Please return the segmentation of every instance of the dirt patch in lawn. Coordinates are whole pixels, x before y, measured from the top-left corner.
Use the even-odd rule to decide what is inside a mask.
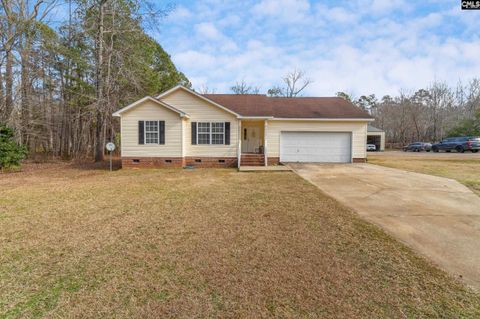
[[[369,155],[368,160],[369,163],[421,173],[439,176],[454,179],[467,186],[480,196],[480,154],[462,154],[426,153],[424,154],[396,152],[384,152],[386,153]]]
[[[404,318],[409,317],[480,317],[480,297],[397,242],[376,227],[361,220],[354,214],[293,173],[239,173],[234,170],[122,170],[111,173],[99,170],[86,170],[63,164],[0,176],[0,317],[78,317],[87,318],[110,317],[124,318],[259,317],[334,317],[338,318],[375,317]]]

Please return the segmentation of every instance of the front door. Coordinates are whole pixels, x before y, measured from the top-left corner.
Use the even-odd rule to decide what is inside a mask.
[[[260,127],[255,127],[251,126],[253,127],[245,127],[243,128],[242,137],[242,152],[245,153],[259,153],[260,151]]]

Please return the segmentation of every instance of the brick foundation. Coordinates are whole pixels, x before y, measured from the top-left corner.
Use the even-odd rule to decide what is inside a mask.
[[[237,168],[237,157],[185,157],[185,162],[187,166],[191,166],[201,168]]]
[[[352,162],[355,163],[366,163],[367,159],[366,161],[366,158],[353,158]]]
[[[122,157],[122,168],[181,168],[187,165],[200,168],[224,168],[237,167],[237,157],[162,157]]]
[[[184,157],[186,158],[178,157],[122,157],[122,168],[180,168],[188,165],[199,168],[237,168],[237,157]],[[280,165],[279,157],[268,157],[268,165]],[[353,163],[366,163],[366,158],[353,158]]]
[[[179,168],[183,167],[185,163],[184,158],[180,157],[122,157],[122,168]]]

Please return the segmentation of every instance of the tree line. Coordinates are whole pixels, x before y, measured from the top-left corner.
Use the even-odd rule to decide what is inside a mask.
[[[38,154],[64,158],[94,158],[98,161],[103,159],[105,142],[114,140],[118,135],[118,128],[110,115],[119,107],[146,95],[153,95],[179,84],[192,86],[186,76],[178,71],[169,56],[157,42],[146,33],[146,28],[155,26],[159,20],[168,13],[168,8],[157,9],[155,4],[138,0],[69,0],[67,18],[52,27],[52,20],[58,19],[54,13],[59,5],[58,1],[1,0],[0,15],[0,121],[14,129],[16,140],[27,148],[31,156]]]
[[[363,95],[358,98],[354,98],[343,92],[338,92],[337,95],[351,101],[358,106],[369,112],[375,119],[373,125],[384,130],[386,134],[386,141],[394,147],[416,141],[436,142],[448,136],[458,136],[475,135],[480,136],[480,79],[474,78],[466,84],[460,83],[453,87],[441,82],[433,82],[429,87],[409,93],[404,91],[395,96],[385,95],[379,101],[374,94],[368,95]]]
[[[361,96],[357,98],[351,94],[343,92],[337,92],[337,96],[348,100],[368,112],[376,120],[371,124],[385,131],[388,146],[397,147],[415,141],[435,142],[449,136],[464,136],[469,135],[480,136],[480,79],[474,78],[466,84],[460,82],[454,87],[450,86],[443,82],[434,81],[429,87],[411,92],[402,91],[396,96],[386,95],[379,99],[373,94]],[[275,97],[298,97],[312,81],[306,75],[305,71],[294,69],[282,78],[283,86],[275,86],[267,90],[267,95]],[[230,90],[236,94],[260,94],[260,88],[242,81],[231,86]]]
[[[153,95],[179,84],[191,87],[190,83],[183,73],[179,72],[159,43],[149,36],[145,30],[158,26],[158,20],[168,14],[168,8],[158,9],[154,2],[135,0],[70,0],[66,17],[52,27],[51,19],[58,19],[54,13],[60,1],[30,0],[0,0],[0,124],[13,129],[15,140],[25,146],[31,156],[38,154],[68,159],[75,158],[94,158],[98,161],[103,159],[105,142],[118,138],[118,127],[111,115],[116,109],[146,95]],[[411,92],[401,92],[395,96],[386,95],[379,99],[374,95],[363,95],[357,98],[340,91],[337,95],[348,99],[371,114],[375,119],[374,125],[385,130],[388,143],[402,144],[414,141],[437,141],[449,135],[480,135],[480,79],[474,79],[469,82],[452,87],[440,82],[435,82],[427,88]],[[302,70],[294,69],[282,78],[283,85],[270,88],[266,94],[272,96],[294,97],[301,95],[312,82]],[[243,81],[231,87],[232,92],[238,94],[259,93],[260,89]],[[205,93],[212,91],[205,87],[199,91]]]

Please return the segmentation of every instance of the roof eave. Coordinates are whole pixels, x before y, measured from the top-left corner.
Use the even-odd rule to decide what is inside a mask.
[[[239,116],[238,118],[242,120],[246,120],[250,119],[255,120],[259,120],[263,119],[265,120],[269,120],[275,118],[272,116]]]
[[[302,121],[362,121],[371,122],[375,120],[372,118],[290,118],[272,117],[271,120],[283,120]]]
[[[186,113],[177,109],[174,107],[162,101],[160,101],[150,96],[145,96],[145,97],[132,103],[129,105],[113,113],[112,116],[117,117],[121,117],[123,113],[148,100],[150,100],[174,112],[179,114],[181,118],[189,118],[189,115]]]
[[[179,114],[181,118],[190,118],[190,116],[186,113],[167,103],[163,101],[156,99],[155,100],[165,107]]]

